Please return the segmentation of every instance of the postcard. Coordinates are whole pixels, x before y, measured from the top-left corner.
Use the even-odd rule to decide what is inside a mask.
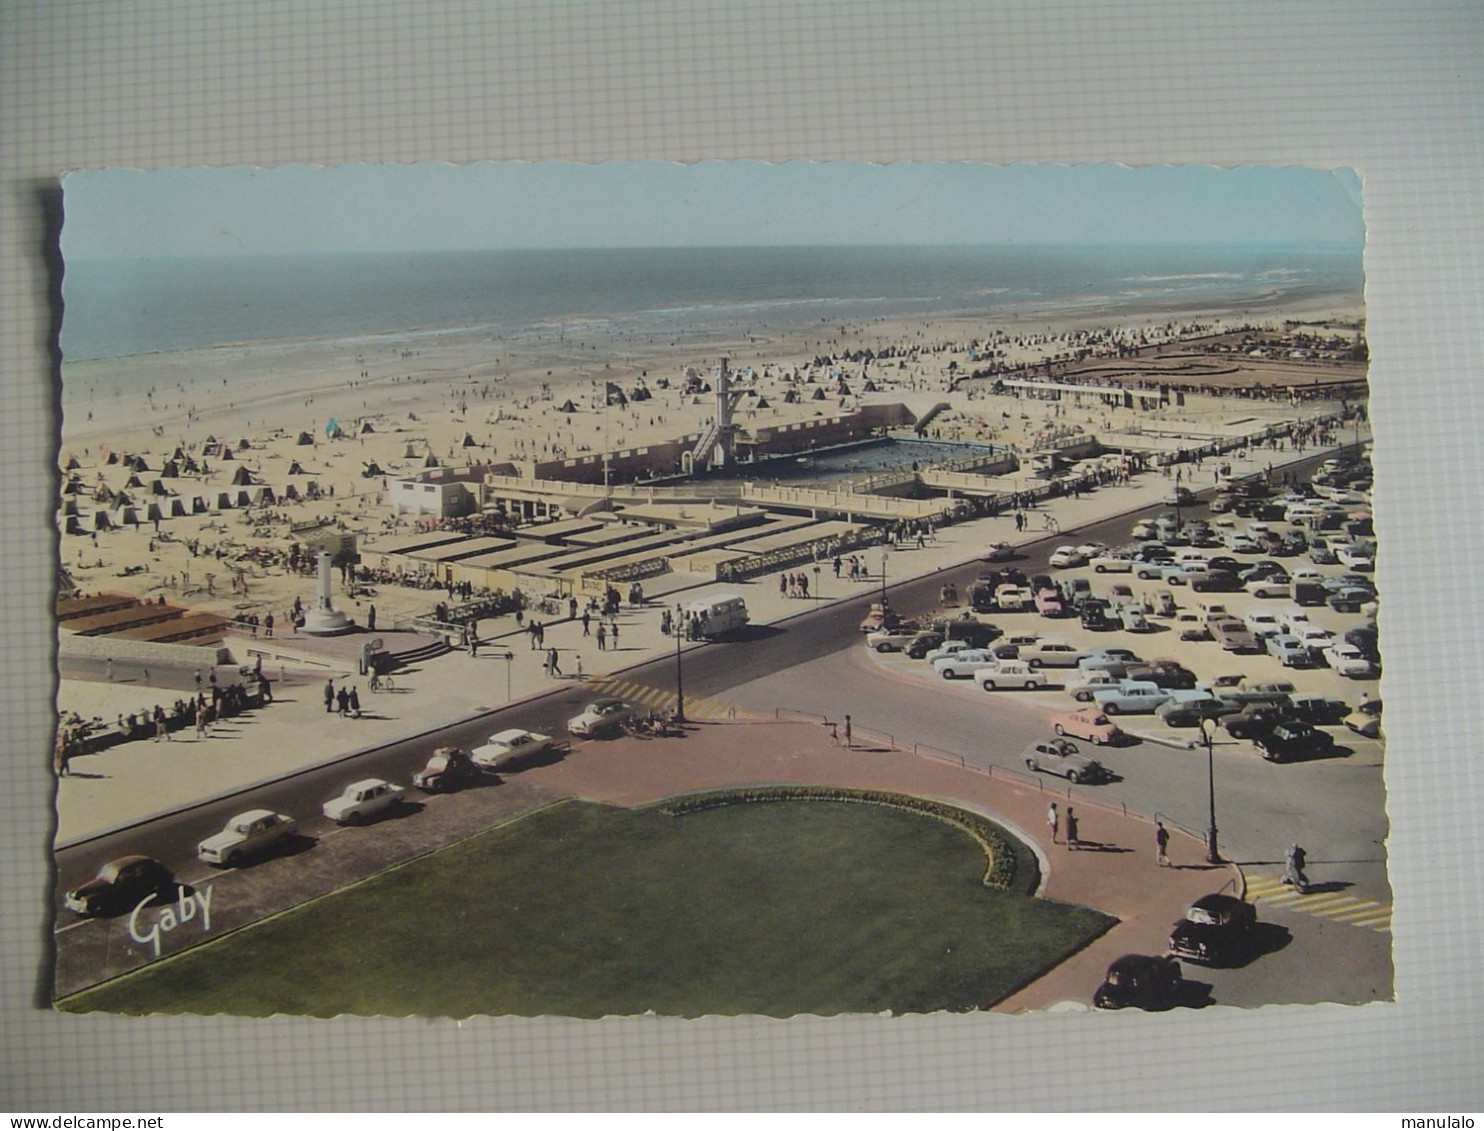
[[[55,1005],[73,1012],[434,1016],[766,1015],[1185,1008],[1390,1000],[1393,990],[1359,179],[1347,169],[617,162],[85,171],[65,178],[57,637]]]

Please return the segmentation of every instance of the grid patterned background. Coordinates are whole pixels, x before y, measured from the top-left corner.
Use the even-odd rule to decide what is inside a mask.
[[[1481,81],[1484,69],[1484,7],[1465,2],[1007,2],[750,0],[629,3],[196,0],[189,2],[6,0],[0,4],[0,413],[7,597],[0,635],[7,812],[0,829],[5,884],[0,885],[0,1109],[87,1109],[1159,1108],[1478,1109],[1484,1100],[1479,1002],[1484,999],[1480,859],[1472,837],[1481,790],[1480,601],[1471,566],[1484,546],[1479,526]],[[798,159],[1290,163],[1355,166],[1365,174],[1368,288],[1381,533],[1397,1004],[1144,1016],[939,1017],[766,1020],[472,1021],[145,1019],[55,1016],[47,1008],[50,706],[54,693],[49,606],[54,568],[56,183],[72,167],[560,158],[585,162],[633,157]]]

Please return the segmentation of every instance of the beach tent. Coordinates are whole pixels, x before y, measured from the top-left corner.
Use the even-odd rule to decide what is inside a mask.
[[[64,533],[79,535],[85,533],[80,519],[76,515],[66,516],[64,529]]]
[[[770,405],[766,398],[760,396],[755,407],[758,409],[770,408]]]
[[[635,387],[631,390],[629,395],[631,400],[637,402],[649,400],[652,395],[649,389],[646,386],[640,385]]]
[[[150,489],[151,494],[155,496],[168,496],[170,493],[161,479],[156,479],[151,482]]]
[[[863,393],[874,393],[879,391],[878,388],[874,382],[868,379],[863,386]]]
[[[119,462],[119,458],[116,452],[110,452],[107,457],[106,462],[109,465],[117,465]]]
[[[790,388],[785,394],[783,399],[785,404],[793,404],[798,403],[799,399],[798,393],[794,389]]]
[[[410,442],[405,446],[404,457],[406,459],[414,459],[417,455],[414,444]]]
[[[301,475],[305,473],[301,465],[297,460],[293,460],[287,472],[290,475]]]
[[[150,502],[145,509],[145,517],[146,521],[157,522],[161,520],[166,516],[158,503]]]
[[[61,513],[65,516],[76,516],[80,513],[79,510],[77,500],[73,499],[68,499],[63,501]]]
[[[301,431],[298,436],[296,442],[300,446],[305,446],[312,445],[314,441],[312,434],[306,431]]]
[[[172,460],[165,463],[162,467],[161,472],[161,476],[167,478],[175,478],[179,476],[179,468],[176,462]]]
[[[260,505],[265,505],[273,503],[277,501],[277,497],[271,486],[265,485],[260,485],[254,488],[256,496],[255,502]]]
[[[129,458],[128,462],[128,466],[136,472],[148,472],[151,470],[148,466],[144,458],[136,455]]]
[[[134,489],[143,488],[144,485],[136,473],[128,478],[124,487]]]
[[[249,450],[253,447],[247,438],[240,438],[238,448],[240,450]]]
[[[236,460],[232,450],[229,446],[223,446],[219,458],[222,460]]]
[[[813,392],[811,400],[820,401],[827,399],[826,393],[822,387],[816,387]]]
[[[91,530],[107,530],[112,528],[112,524],[106,511],[99,509],[95,509],[89,517],[88,521],[88,525]]]
[[[472,436],[467,430],[461,442],[461,447],[468,448],[477,446],[476,442]]]
[[[283,494],[283,498],[289,500],[298,500],[300,496],[296,486],[291,483],[285,486]]]
[[[849,387],[843,379],[837,382],[836,394],[843,396],[851,396]]]
[[[373,478],[386,474],[374,460],[365,463],[362,475],[366,478]],[[437,466],[435,464],[426,466]]]
[[[75,456],[70,455],[63,470],[74,471],[80,468],[79,462]]]
[[[251,506],[253,502],[251,492],[245,489],[238,489],[233,496],[234,506],[241,508],[246,508]]]
[[[620,407],[626,406],[628,402],[625,394],[619,386],[611,382],[607,382],[605,389],[606,402],[610,405],[616,405]]]
[[[192,514],[198,514],[207,513],[210,509],[209,500],[204,496],[192,496],[191,502]]]
[[[137,510],[132,504],[115,507],[112,514],[112,521],[117,525],[139,525],[139,519]]]
[[[423,468],[436,468],[442,466],[435,455],[429,452],[423,461]]]
[[[186,458],[186,454],[183,448],[178,446],[169,458],[172,461],[181,461]]]
[[[83,492],[85,488],[79,480],[75,479],[71,479],[63,486],[63,493],[67,495],[75,495]]]
[[[181,470],[186,473],[198,473],[201,469],[196,463],[193,458],[188,456],[181,464]]]
[[[374,434],[375,430],[370,421],[363,421],[358,432],[361,434]]]
[[[215,494],[214,508],[220,510],[231,509],[233,505],[230,492],[220,491]]]
[[[188,515],[187,503],[185,499],[178,497],[172,497],[169,502],[169,513],[171,517],[184,517]]]
[[[569,414],[578,411],[575,405],[571,399],[567,399],[559,408],[558,411]]]
[[[253,481],[251,474],[246,466],[239,466],[237,469],[231,482],[233,486],[244,486],[251,485]]]
[[[338,438],[342,435],[342,431],[338,423],[334,418],[330,418],[325,427],[325,433],[328,438]]]

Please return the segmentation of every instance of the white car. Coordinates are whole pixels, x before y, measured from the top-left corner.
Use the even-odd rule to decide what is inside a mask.
[[[1281,628],[1274,614],[1262,611],[1254,611],[1246,615],[1243,619],[1246,628],[1256,637],[1261,640],[1279,633]]]
[[[298,826],[294,818],[265,809],[254,809],[239,814],[229,819],[222,831],[199,843],[197,851],[198,858],[209,864],[234,867],[248,857],[263,852],[294,832]]]
[[[967,651],[974,650],[968,640],[947,640],[941,646],[930,650],[926,653],[924,659],[930,664],[935,664],[939,660]]]
[[[1007,688],[1036,689],[1046,687],[1047,680],[1044,674],[1019,661],[999,661],[991,666],[987,666],[978,671],[974,677],[983,690],[990,691]]]
[[[1105,543],[1093,541],[1088,541],[1076,547],[1076,552],[1085,558],[1090,559],[1106,553],[1109,548]]]
[[[1362,654],[1359,649],[1347,643],[1341,642],[1332,645],[1324,650],[1322,654],[1329,666],[1338,674],[1349,678],[1362,679],[1374,678],[1377,673],[1377,666]]]
[[[1130,557],[1118,554],[1104,554],[1092,558],[1089,563],[1096,573],[1129,573],[1133,571],[1135,564],[1134,560]]]
[[[1020,648],[1017,659],[1024,662],[1031,667],[1076,667],[1080,658],[1084,655],[1084,651],[1063,640],[1042,639]]]
[[[568,720],[568,730],[573,734],[584,737],[618,733],[623,723],[633,716],[634,708],[622,700],[611,698],[603,698],[594,701],[579,715]]]
[[[1368,572],[1374,570],[1374,559],[1371,553],[1366,547],[1358,545],[1346,545],[1335,548],[1335,553],[1338,563],[1355,572]]]
[[[1071,546],[1063,546],[1056,549],[1049,558],[1049,565],[1053,568],[1071,568],[1086,565],[1086,557],[1075,548]]]
[[[998,662],[992,652],[986,649],[969,649],[934,661],[933,668],[945,680],[970,677],[980,669]]]
[[[1283,631],[1296,635],[1301,635],[1298,630],[1300,626],[1306,626],[1311,624],[1307,610],[1298,606],[1290,606],[1275,611],[1275,615]]]
[[[401,800],[405,792],[403,788],[380,779],[371,778],[355,782],[345,787],[342,793],[323,804],[322,811],[325,817],[340,825],[358,825],[364,823]]]
[[[486,744],[471,751],[471,760],[483,769],[496,770],[509,763],[537,756],[551,749],[553,737],[522,729],[508,729],[492,735]]]
[[[1336,642],[1335,633],[1318,625],[1308,623],[1298,623],[1288,631],[1305,645],[1317,651],[1327,649]]]
[[[1292,585],[1288,579],[1260,578],[1249,581],[1244,584],[1244,590],[1250,595],[1260,598],[1292,597]]]

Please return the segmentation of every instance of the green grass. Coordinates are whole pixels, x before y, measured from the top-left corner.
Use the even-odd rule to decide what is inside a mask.
[[[820,802],[783,802],[725,807],[678,817],[576,802],[545,809],[371,880],[61,1002],[74,1011],[336,1015],[560,1015],[580,1017],[654,1012],[677,1016],[961,1010],[998,998],[1107,928],[1113,920],[1095,911],[1028,898],[1035,881],[1035,858],[1017,842],[1017,891],[984,886],[985,854],[966,833],[941,821],[886,807]]]

